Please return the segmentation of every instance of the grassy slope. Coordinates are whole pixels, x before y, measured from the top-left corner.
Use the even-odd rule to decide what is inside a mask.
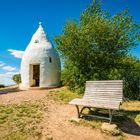
[[[41,104],[37,103],[33,104],[34,103],[23,103],[19,105],[0,105],[0,140],[24,140],[28,138],[32,140],[33,139],[39,139],[39,138],[41,135],[41,129],[38,124],[39,124],[42,119],[43,113],[42,115],[42,111]]]

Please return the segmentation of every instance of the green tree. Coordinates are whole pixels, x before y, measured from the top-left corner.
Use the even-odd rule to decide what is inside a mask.
[[[58,49],[64,60],[64,68],[62,76],[64,83],[74,90],[79,90],[77,91],[82,92],[84,88],[83,88],[86,80],[97,80],[116,79],[120,79],[122,75],[121,74],[119,69],[123,69],[124,67],[123,61],[126,57],[130,49],[137,46],[138,36],[140,25],[134,22],[132,17],[128,15],[128,10],[125,10],[116,14],[112,16],[107,12],[101,9],[101,4],[96,1],[92,1],[94,2],[81,14],[79,22],[71,21],[67,22],[61,35],[57,36],[55,40]]]
[[[5,86],[6,85],[0,84],[0,88],[4,88]]]
[[[13,79],[14,82],[19,85],[21,82],[21,74],[15,74],[12,79]]]
[[[124,79],[124,96],[130,99],[135,99],[140,100],[140,60],[136,58],[133,56],[128,56],[123,60],[124,65],[123,69],[121,71],[122,79]]]

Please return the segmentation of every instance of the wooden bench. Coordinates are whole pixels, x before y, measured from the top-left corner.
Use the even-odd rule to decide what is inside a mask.
[[[86,116],[95,117],[102,119],[106,119],[110,121],[111,124],[113,113],[115,110],[119,110],[121,102],[122,102],[123,94],[123,81],[121,80],[109,80],[107,81],[87,81],[86,84],[85,93],[82,99],[79,99],[77,98],[69,102],[69,104],[74,105],[76,105],[77,110],[78,114],[78,118],[79,118],[86,115]],[[83,110],[86,108],[88,108],[90,111],[92,108],[103,109],[108,109],[109,111],[109,117],[98,116],[94,115],[83,114]],[[80,110],[79,106],[83,106],[81,110]]]

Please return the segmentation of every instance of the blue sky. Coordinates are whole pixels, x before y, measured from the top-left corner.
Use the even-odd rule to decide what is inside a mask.
[[[11,76],[15,73],[19,72],[21,59],[14,57],[11,52],[20,54],[20,52],[13,51],[9,52],[8,49],[16,50],[20,50],[24,51],[28,44],[33,34],[37,30],[39,21],[42,21],[43,26],[49,37],[52,42],[54,36],[61,33],[66,22],[68,20],[72,19],[79,20],[80,13],[93,1],[91,0],[0,0],[0,55],[0,83],[7,84],[12,84]],[[130,12],[134,19],[136,21],[140,22],[140,0],[102,0],[103,5],[102,8],[108,10],[112,15],[126,8],[129,8]],[[131,51],[132,54],[140,58],[140,45],[137,48]]]

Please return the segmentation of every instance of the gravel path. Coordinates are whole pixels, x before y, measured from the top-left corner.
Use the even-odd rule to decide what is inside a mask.
[[[39,100],[44,97],[47,95],[45,95],[43,90],[36,90],[38,91],[33,90],[31,91],[20,91],[12,92],[14,91],[5,94],[1,94],[0,97],[0,104],[17,104],[22,102],[31,101]]]

